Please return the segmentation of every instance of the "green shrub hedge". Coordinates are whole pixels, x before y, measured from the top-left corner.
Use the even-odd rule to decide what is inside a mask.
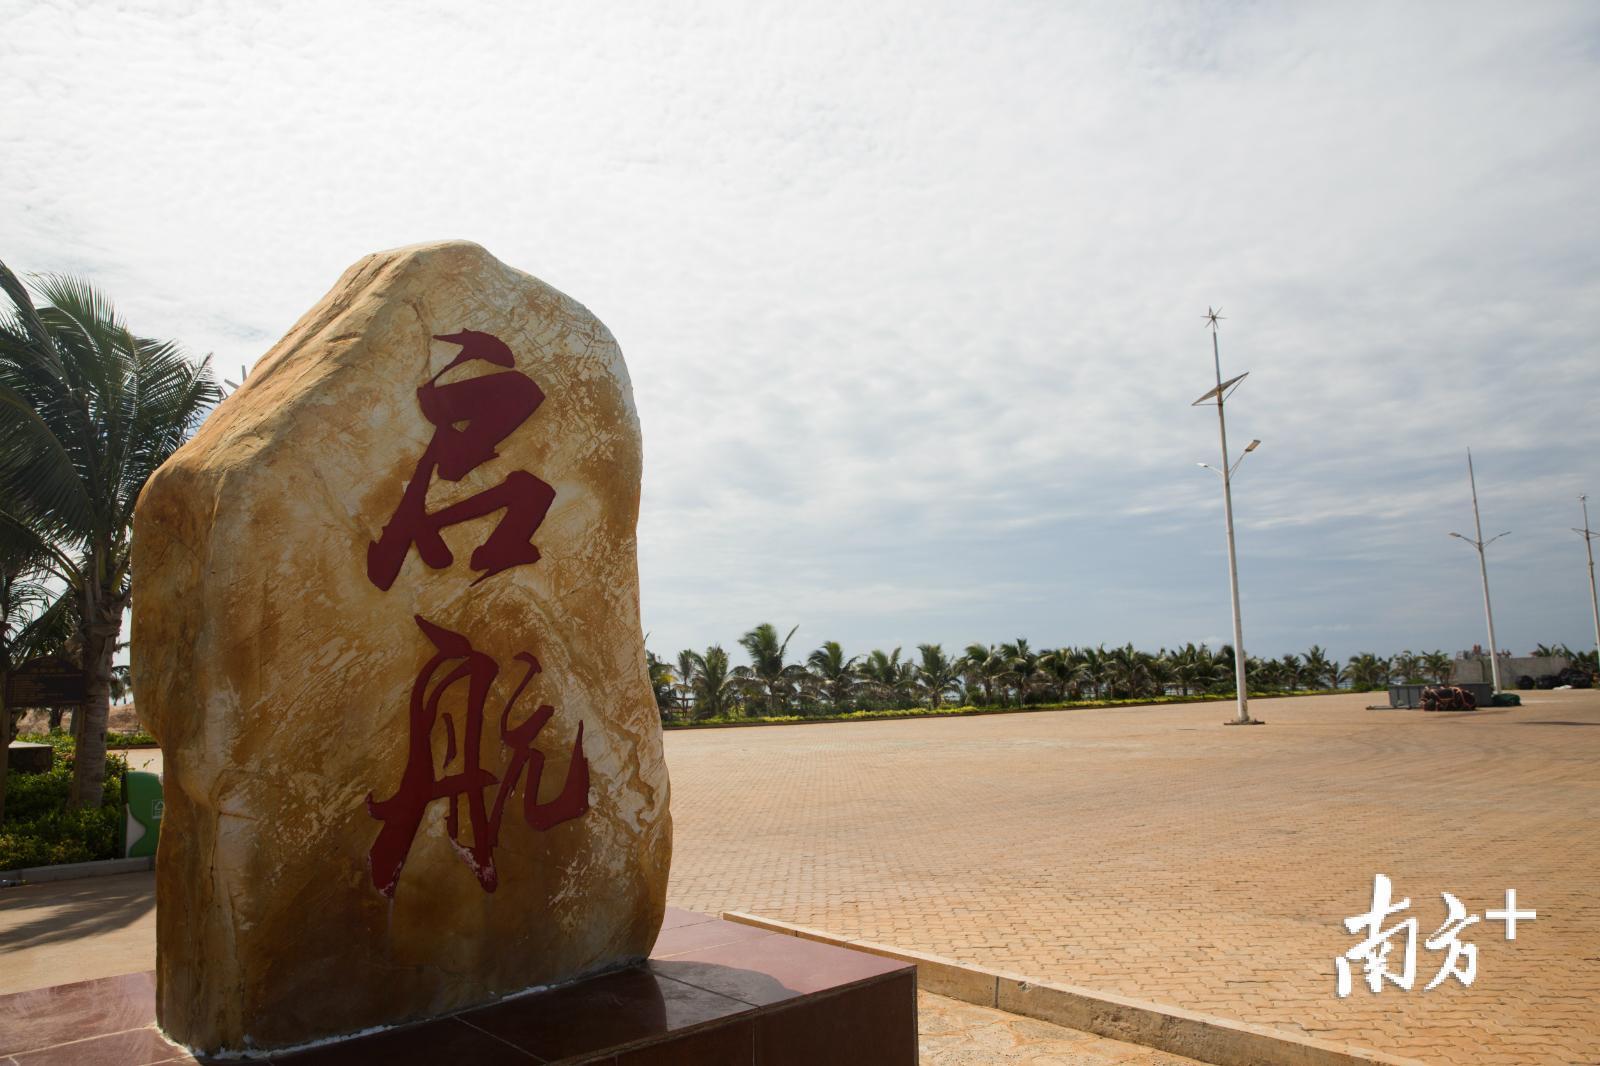
[[[49,744],[56,749],[57,760],[53,770],[44,774],[8,774],[4,823],[0,825],[0,870],[117,858],[120,848],[123,773],[127,764],[121,755],[107,755],[104,799],[99,809],[66,810],[76,760],[72,739],[69,735],[24,735],[17,739]]]
[[[17,741],[49,744],[56,749],[58,758],[70,757],[74,749],[74,740],[70,733],[62,731],[48,733],[20,734],[13,738]],[[143,729],[129,732],[107,732],[106,743],[109,749],[152,747],[157,746],[156,739]]]
[[[1200,694],[1040,703],[1021,706],[942,706],[931,711],[926,706],[892,709],[865,709],[842,712],[826,711],[819,714],[775,716],[723,716],[693,720],[663,719],[664,729],[811,722],[828,722],[949,716],[970,716],[1024,713],[1038,711],[1217,702],[1233,702],[1236,697],[1232,692],[1224,694]],[[1251,699],[1347,694],[1349,690],[1329,689],[1325,690],[1267,691],[1250,693]]]

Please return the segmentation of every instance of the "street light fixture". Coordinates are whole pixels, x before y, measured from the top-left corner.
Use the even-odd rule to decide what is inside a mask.
[[[1469,480],[1471,486],[1475,524],[1476,538],[1470,538],[1455,532],[1448,534],[1454,538],[1459,539],[1475,547],[1479,555],[1489,644],[1489,653],[1493,689],[1498,693],[1502,688],[1498,655],[1487,574],[1485,549],[1496,540],[1508,535],[1510,531],[1503,532],[1487,540],[1483,539],[1475,477],[1471,454],[1468,448]]]
[[[1588,557],[1589,581],[1591,588],[1591,602],[1595,625],[1597,656],[1600,656],[1600,596],[1597,596],[1596,588],[1595,567],[1592,544],[1595,538],[1600,536],[1600,531],[1594,531],[1589,528],[1589,518],[1587,512],[1587,495],[1580,495],[1579,499],[1582,503],[1585,526],[1581,530],[1573,528],[1574,532],[1580,533],[1585,538]],[[1597,666],[1600,666],[1600,659],[1597,659]]]
[[[1205,318],[1212,335],[1216,385],[1195,401],[1192,406],[1208,405],[1214,401],[1218,412],[1221,449],[1221,469],[1214,468],[1204,463],[1197,464],[1220,474],[1222,478],[1234,638],[1235,675],[1238,712],[1236,718],[1226,723],[1232,725],[1263,724],[1249,715],[1246,675],[1247,660],[1243,644],[1231,488],[1232,475],[1244,456],[1260,445],[1260,440],[1252,440],[1241,453],[1237,461],[1231,461],[1227,443],[1224,408],[1225,401],[1249,373],[1241,374],[1225,381],[1221,377],[1217,334],[1221,318],[1220,311],[1209,308]]]

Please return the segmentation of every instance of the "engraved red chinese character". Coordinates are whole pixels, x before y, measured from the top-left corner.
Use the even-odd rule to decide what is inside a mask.
[[[532,829],[544,831],[585,812],[589,806],[589,765],[583,751],[583,723],[579,724],[565,781],[559,795],[545,804],[537,801],[546,758],[533,744],[555,711],[546,703],[518,725],[511,725],[513,707],[541,666],[531,653],[521,652],[514,657],[525,665],[523,676],[500,712],[500,738],[511,753],[501,779],[481,765],[480,747],[485,706],[501,665],[492,657],[473,648],[468,638],[416,615],[415,622],[437,651],[420,670],[411,691],[407,761],[398,790],[381,802],[368,792],[367,811],[384,824],[368,855],[372,884],[391,899],[428,805],[440,799],[448,800],[446,831],[454,847],[488,893],[499,884],[493,857],[508,799],[521,781],[523,818]],[[440,701],[453,686],[467,682],[465,716],[458,745],[456,724],[450,712],[440,712]],[[435,776],[432,734],[442,716],[445,745],[442,776]],[[465,804],[471,840],[462,841],[460,807]],[[486,792],[497,785],[491,803]]]
[[[552,487],[526,470],[511,471],[500,484],[430,514],[427,505],[427,492],[435,474],[454,483],[497,455],[496,446],[531,416],[545,398],[538,384],[514,368],[441,385],[437,379],[456,367],[479,360],[501,367],[515,367],[510,349],[492,334],[466,330],[433,338],[461,346],[457,358],[416,391],[422,412],[436,430],[406,486],[401,501],[377,540],[369,544],[367,566],[369,581],[385,591],[393,585],[413,543],[425,565],[436,570],[452,565],[453,555],[439,533],[447,527],[504,509],[505,513],[488,538],[471,553],[470,568],[482,572],[474,584],[513,566],[535,563],[541,555],[530,540],[548,512],[555,495]]]

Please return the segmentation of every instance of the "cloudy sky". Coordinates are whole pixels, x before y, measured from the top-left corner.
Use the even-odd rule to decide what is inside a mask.
[[[1234,440],[1263,439],[1235,486],[1247,647],[1254,653],[1460,648],[1485,640],[1475,552],[1446,534],[1472,531],[1465,449],[1476,454],[1486,533],[1514,532],[1489,550],[1501,646],[1592,642],[1577,494],[1600,491],[1600,7],[1593,4],[673,3],[0,3],[0,257],[20,271],[75,271],[101,283],[140,333],[175,337],[230,372],[254,361],[363,253],[434,238],[467,237],[583,301],[614,330],[628,358],[647,442],[640,557],[645,625],[658,652],[731,642],[758,621],[798,626],[801,651],[835,638],[851,649],[1030,638],[1035,645],[1223,643],[1230,631],[1219,485],[1214,411],[1188,406],[1212,381],[1206,306],[1221,305],[1223,372],[1252,372],[1230,407]]]

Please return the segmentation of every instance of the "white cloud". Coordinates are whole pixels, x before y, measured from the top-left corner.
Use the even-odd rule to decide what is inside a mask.
[[[1249,646],[1279,652],[1320,639],[1337,650],[1473,643],[1475,578],[1442,534],[1471,520],[1459,467],[1468,443],[1479,451],[1485,499],[1519,529],[1494,571],[1507,642],[1588,639],[1571,500],[1595,472],[1597,221],[1600,16],[1588,5],[746,5],[586,5],[70,4],[9,4],[1,48],[4,256],[15,268],[92,274],[142,331],[178,336],[228,369],[253,360],[362,253],[432,237],[466,236],[581,299],[611,325],[628,355],[647,437],[642,562],[646,623],[662,651],[732,639],[762,619],[853,647],[1032,636],[1036,642],[1174,643],[1227,628],[1217,494],[1212,413],[1188,408],[1212,372],[1200,311],[1222,304],[1224,371],[1252,371],[1232,410],[1235,440],[1265,439],[1240,473],[1239,510]]]

